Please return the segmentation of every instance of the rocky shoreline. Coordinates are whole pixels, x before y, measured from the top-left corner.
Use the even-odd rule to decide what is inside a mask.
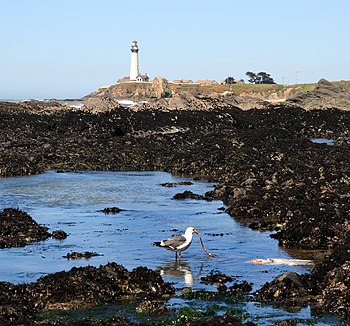
[[[98,268],[90,266],[86,267],[74,268],[67,272],[64,271],[55,273],[39,278],[36,282],[16,285],[8,282],[0,282],[1,298],[0,323],[7,321],[20,324],[29,320],[36,321],[37,319],[36,314],[42,311],[80,309],[91,308],[103,304],[109,304],[124,300],[137,299],[143,302],[154,301],[153,309],[160,306],[153,300],[162,298],[165,299],[175,292],[173,286],[164,282],[159,274],[145,267],[139,267],[134,269],[130,272],[122,266],[115,263],[109,263]]]
[[[47,169],[66,170],[159,170],[218,181],[215,190],[202,195],[206,199],[221,199],[228,207],[227,212],[236,220],[254,229],[275,231],[274,236],[282,246],[309,249],[328,249],[332,253],[308,275],[287,275],[267,284],[258,292],[257,299],[263,302],[285,306],[300,304],[309,304],[318,311],[350,317],[350,258],[348,261],[350,226],[350,166],[348,162],[350,147],[350,111],[345,110],[348,95],[322,81],[318,88],[298,99],[292,99],[282,104],[266,104],[260,109],[243,110],[229,101],[218,98],[196,98],[194,102],[186,102],[188,107],[176,108],[167,106],[169,102],[144,104],[128,108],[121,107],[111,99],[96,99],[80,110],[72,110],[54,103],[42,108],[37,102],[31,110],[31,105],[0,103],[0,176],[5,177],[41,173]],[[320,89],[327,99],[341,93],[342,107],[331,106],[310,110],[304,108],[308,98],[315,100]],[[332,145],[312,142],[313,138],[332,139]],[[2,303],[0,318],[5,318],[6,310]],[[1,284],[10,293],[13,285]],[[328,87],[328,93],[323,90]]]

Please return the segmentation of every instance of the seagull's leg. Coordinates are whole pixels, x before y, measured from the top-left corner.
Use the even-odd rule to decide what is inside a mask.
[[[178,259],[178,252],[176,252],[176,262]]]
[[[179,252],[179,263],[181,263],[181,252]]]

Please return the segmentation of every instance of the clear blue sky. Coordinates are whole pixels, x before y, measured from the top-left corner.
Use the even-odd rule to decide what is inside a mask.
[[[350,26],[350,0],[178,0],[174,1],[154,0],[0,0],[0,33],[1,37],[0,66],[0,98],[66,98],[81,97],[95,90],[100,86],[113,84],[120,78],[129,74],[131,40],[135,39],[139,42],[140,70],[148,73],[150,77],[163,76],[170,80],[177,79],[214,79],[219,81],[229,76],[246,79],[245,72],[250,71],[256,72],[263,71],[270,73],[277,83],[300,83],[315,82],[322,78],[333,80],[350,80],[350,44],[349,40]]]

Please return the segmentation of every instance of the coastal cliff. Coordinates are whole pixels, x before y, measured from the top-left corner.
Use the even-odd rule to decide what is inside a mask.
[[[237,106],[242,109],[262,108],[269,103],[280,103],[286,101],[286,105],[301,107],[305,109],[332,108],[336,108],[348,110],[350,101],[350,81],[330,82],[322,78],[317,84],[280,85],[276,84],[268,85],[237,84],[229,85],[212,85],[186,84],[172,83],[161,77],[156,77],[152,83],[122,83],[100,88],[96,91],[86,96],[85,100],[93,98],[108,98],[114,100],[128,99],[135,101],[147,101],[152,104],[158,100],[164,100],[158,106],[170,108],[197,108],[193,99],[220,98],[220,102],[227,102],[228,104]],[[193,103],[188,103],[190,98]]]
[[[304,90],[311,90],[315,84],[294,85],[288,86],[274,84],[266,85],[239,84],[227,85],[212,84],[214,85],[203,85],[192,83],[178,83],[168,82],[164,77],[156,77],[153,82],[143,83],[132,82],[115,84],[108,87],[102,87],[85,97],[101,97],[124,98],[136,100],[147,100],[151,98],[165,98],[174,97],[180,94],[188,93],[194,96],[214,96],[231,94],[237,96],[243,96],[254,97],[262,99],[279,100],[285,100],[290,94],[294,94]]]

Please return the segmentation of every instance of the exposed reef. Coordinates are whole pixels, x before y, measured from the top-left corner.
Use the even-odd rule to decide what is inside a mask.
[[[198,198],[223,200],[228,207],[227,212],[238,221],[254,229],[274,231],[274,236],[282,246],[310,249],[329,249],[333,253],[308,276],[289,274],[279,278],[263,287],[258,297],[263,301],[274,303],[277,297],[288,304],[304,304],[309,302],[317,309],[346,316],[350,315],[350,270],[348,258],[350,229],[350,164],[350,112],[347,104],[338,106],[331,98],[337,93],[343,103],[347,95],[344,90],[335,90],[322,80],[319,87],[305,97],[274,105],[266,103],[262,104],[263,109],[243,110],[222,97],[196,97],[192,95],[182,95],[170,106],[169,98],[127,108],[122,107],[112,99],[94,99],[83,110],[54,109],[24,109],[20,105],[0,103],[0,177],[41,173],[48,169],[61,170],[161,170],[218,181],[216,188]],[[327,109],[320,104],[320,111],[317,105],[317,92],[321,92],[327,102]],[[313,138],[332,139],[332,145],[312,142]],[[39,304],[44,308],[49,304],[62,304],[50,299]],[[189,192],[180,194],[182,198],[199,196]],[[3,283],[3,287],[9,291],[14,285]],[[307,96],[311,96],[310,107],[307,108]],[[100,299],[93,297],[90,302]]]
[[[107,207],[101,210],[99,210],[99,212],[103,212],[105,214],[117,214],[125,210],[118,208],[120,207]]]
[[[145,267],[138,267],[129,272],[122,266],[115,263],[109,263],[98,268],[90,266],[77,268],[73,268],[67,272],[64,271],[55,273],[39,278],[36,282],[16,285],[8,282],[0,282],[0,293],[1,297],[0,308],[0,324],[6,323],[20,325],[27,325],[30,321],[34,325],[36,320],[40,325],[40,318],[36,317],[39,312],[50,310],[82,309],[99,305],[113,303],[130,298],[137,298],[140,300],[153,300],[168,296],[174,293],[174,288],[169,284],[165,283],[159,274]]]
[[[62,230],[58,230],[51,232],[53,233],[48,232],[48,227],[39,225],[32,217],[25,212],[17,209],[9,208],[5,208],[0,214],[0,248],[23,247],[33,242],[45,240],[51,237],[60,240],[66,238],[67,234]]]
[[[83,253],[72,251],[74,252],[70,252],[66,255],[62,257],[64,258],[71,259],[89,259],[93,257],[100,256],[102,256],[102,254],[99,254],[95,252],[88,252],[90,251],[82,252]]]

